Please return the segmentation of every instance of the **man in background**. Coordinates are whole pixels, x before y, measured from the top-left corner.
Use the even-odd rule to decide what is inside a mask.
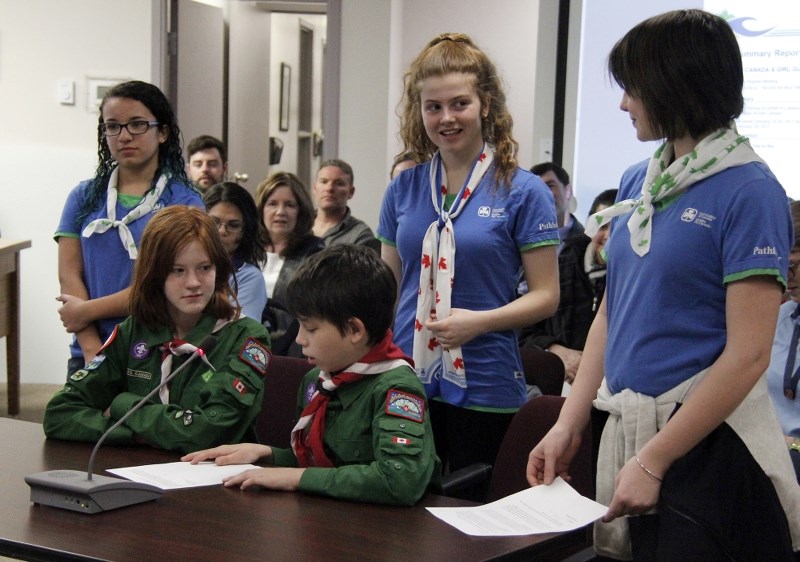
[[[192,140],[187,146],[187,174],[191,180],[200,191],[204,192],[211,186],[224,181],[228,165],[226,147],[220,140],[210,135],[201,135]]]
[[[326,247],[338,244],[355,244],[367,246],[379,252],[380,244],[369,226],[362,221],[353,217],[347,203],[353,196],[355,191],[353,170],[349,164],[340,159],[331,159],[323,162],[318,171],[312,189],[317,210],[313,227],[313,234],[323,239]]]
[[[568,173],[560,166],[552,162],[544,162],[534,166],[529,170],[539,177],[550,189],[554,197],[560,238],[561,242],[584,232],[584,227],[570,211],[570,207],[573,197],[573,191]]]

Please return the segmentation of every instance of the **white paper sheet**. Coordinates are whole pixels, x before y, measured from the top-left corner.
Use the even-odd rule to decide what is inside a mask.
[[[238,474],[247,470],[260,467],[250,464],[246,464],[219,466],[210,461],[193,464],[186,462],[177,462],[108,469],[109,472],[121,477],[134,481],[153,485],[165,490],[214,485],[219,485],[225,477]]]
[[[426,508],[435,516],[465,533],[474,536],[508,536],[569,531],[587,525],[605,514],[607,507],[582,496],[559,476],[550,486],[542,485],[526,489],[491,503],[474,507]]]

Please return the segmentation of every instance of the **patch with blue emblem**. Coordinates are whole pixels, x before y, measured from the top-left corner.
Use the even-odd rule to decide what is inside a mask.
[[[389,415],[405,418],[419,423],[423,422],[424,418],[425,403],[422,397],[397,390],[388,390],[385,411]]]
[[[242,361],[257,370],[261,375],[265,375],[271,355],[270,351],[260,342],[254,338],[249,337],[245,342],[240,352],[239,357]]]

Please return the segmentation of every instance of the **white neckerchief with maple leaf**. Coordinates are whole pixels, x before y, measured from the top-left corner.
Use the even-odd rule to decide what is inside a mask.
[[[464,361],[460,347],[443,348],[430,330],[425,327],[425,323],[434,312],[437,319],[447,318],[450,314],[456,248],[452,221],[458,216],[493,161],[494,151],[490,145],[485,144],[473,167],[467,180],[458,193],[449,210],[445,210],[445,198],[448,192],[446,173],[441,163],[441,158],[438,152],[433,157],[430,167],[430,183],[432,203],[438,218],[428,228],[422,242],[421,266],[413,345],[413,359],[417,373],[423,383],[430,383],[434,377],[445,379],[462,388],[467,387]]]

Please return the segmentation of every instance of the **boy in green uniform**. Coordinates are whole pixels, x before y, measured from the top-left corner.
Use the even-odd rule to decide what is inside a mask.
[[[281,449],[259,444],[227,445],[187,455],[181,459],[195,463],[213,458],[218,465],[265,462],[276,466],[246,471],[225,480],[223,485],[302,491],[350,500],[411,506],[421,498],[430,484],[440,479],[440,464],[435,451],[423,388],[408,359],[393,343],[391,329],[397,286],[391,270],[374,252],[362,246],[338,245],[310,257],[296,273],[286,290],[289,311],[301,321],[297,341],[315,367],[305,376],[298,392],[299,420],[292,433],[292,449]]]

